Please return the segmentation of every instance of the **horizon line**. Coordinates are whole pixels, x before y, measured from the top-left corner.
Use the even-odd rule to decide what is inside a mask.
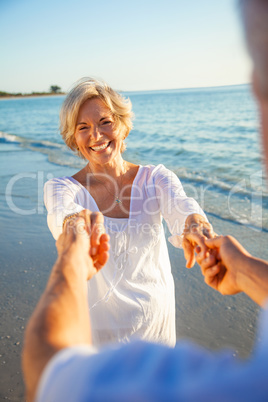
[[[247,85],[251,85],[251,82],[246,82],[244,83],[236,84],[218,85],[194,87],[187,87],[173,88],[157,89],[127,90],[123,90],[117,89],[116,91],[120,93],[133,93],[148,92],[152,92],[173,91],[187,90],[208,89],[231,87],[234,87]],[[60,93],[56,94],[58,93],[53,94],[45,91],[41,91],[23,92],[9,92],[3,91],[11,95],[11,96],[16,94],[21,93],[21,96],[34,95],[35,93],[38,97],[38,95],[43,93],[49,96],[49,95],[53,95],[64,96],[68,93],[68,91],[64,91]]]
[[[191,87],[187,87],[173,88],[157,89],[153,89],[135,90],[116,90],[119,92],[129,92],[133,93],[134,92],[152,92],[169,91],[188,90],[205,89],[218,88],[231,87],[247,85],[251,85],[251,82],[247,82],[243,83],[237,84],[215,85],[209,86]]]

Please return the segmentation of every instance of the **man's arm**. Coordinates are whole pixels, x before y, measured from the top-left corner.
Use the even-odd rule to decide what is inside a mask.
[[[237,240],[230,236],[219,236],[219,237],[205,241],[206,245],[212,250],[214,250],[214,255],[208,254],[204,260],[198,256],[197,259],[207,284],[221,293],[225,295],[232,295],[240,292],[244,292],[253,300],[263,307],[268,298],[268,262],[254,257],[247,252]],[[217,262],[215,265],[215,254],[216,253]]]
[[[33,401],[42,372],[51,357],[60,350],[69,346],[81,344],[91,344],[91,334],[87,295],[87,282],[108,260],[108,236],[104,234],[103,223],[103,218],[101,214],[85,214],[84,210],[82,215],[66,224],[64,230],[57,243],[59,256],[53,268],[46,288],[27,326],[23,354],[23,367],[27,396],[27,400]],[[90,254],[90,242],[98,248],[94,263]]]

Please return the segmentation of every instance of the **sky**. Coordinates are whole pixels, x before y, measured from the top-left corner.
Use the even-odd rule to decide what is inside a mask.
[[[80,78],[89,76],[106,80],[115,90],[130,91],[202,87],[243,84],[250,81],[251,65],[245,48],[236,0],[71,0],[0,0],[0,91],[28,93],[34,91],[48,91],[51,85],[59,85],[65,92]]]

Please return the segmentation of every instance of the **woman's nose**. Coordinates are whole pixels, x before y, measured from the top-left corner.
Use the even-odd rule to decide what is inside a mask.
[[[98,127],[99,126],[95,126],[94,128],[93,126],[92,134],[91,132],[93,138],[96,140],[98,140],[100,137],[101,136],[100,131]]]

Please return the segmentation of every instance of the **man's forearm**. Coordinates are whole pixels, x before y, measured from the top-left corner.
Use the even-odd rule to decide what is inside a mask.
[[[263,307],[268,299],[268,263],[265,261],[251,256],[250,255],[242,268],[237,275],[237,281],[241,290],[249,296],[253,300],[258,304]]]
[[[47,363],[54,354],[63,348],[73,345],[80,344],[91,344],[89,313],[87,299],[87,283],[86,279],[81,271],[63,257],[58,259],[53,268],[47,287],[34,312],[28,324],[25,336],[25,341],[23,357],[23,362],[26,386],[28,386],[28,396],[29,400],[33,400],[42,371]]]

